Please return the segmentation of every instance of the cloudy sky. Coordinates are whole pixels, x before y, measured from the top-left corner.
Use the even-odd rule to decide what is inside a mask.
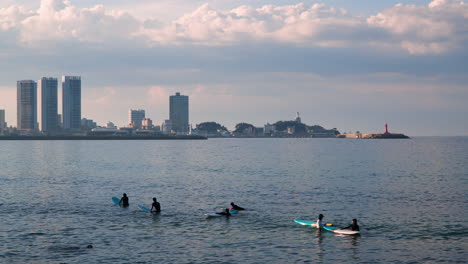
[[[159,123],[168,118],[168,96],[178,91],[190,96],[190,122],[217,121],[231,128],[241,120],[261,126],[267,122],[292,119],[300,111],[303,122],[346,131],[379,132],[388,122],[391,131],[413,135],[468,135],[468,4],[458,0],[415,0],[411,1],[339,0],[304,1],[282,0],[0,0],[0,109],[6,109],[7,124],[16,126],[16,80],[35,79],[45,76],[82,75],[82,115],[101,124],[111,121],[119,125],[126,125],[128,108],[145,109],[148,117]]]

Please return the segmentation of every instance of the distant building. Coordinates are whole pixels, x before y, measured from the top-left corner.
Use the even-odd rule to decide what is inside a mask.
[[[111,128],[113,129],[117,128],[114,123],[109,121],[106,125],[106,128]]]
[[[141,128],[142,126],[142,122],[145,118],[145,110],[138,109],[138,110],[129,109],[128,114],[128,124],[135,128]]]
[[[59,130],[62,129],[63,129],[63,125],[62,116],[63,115],[59,114],[57,116],[57,125]]]
[[[252,137],[256,135],[256,128],[254,127],[248,127],[246,128],[242,131],[242,132],[243,135],[247,136]]]
[[[161,127],[161,131],[165,134],[170,134],[172,131],[172,124],[171,120],[166,120],[162,123]]]
[[[88,132],[87,131],[87,135],[100,136],[124,136],[129,135],[129,132],[125,130],[120,130],[116,128],[95,128]]]
[[[296,114],[296,117],[294,121],[298,123],[303,123],[301,121],[300,114],[298,111]]]
[[[57,119],[58,111],[58,83],[56,78],[52,78],[42,77],[38,82],[38,87],[40,91],[40,116],[41,120],[40,125],[41,125],[40,130],[43,132],[56,132],[58,129],[58,117]]]
[[[1,133],[6,129],[5,114],[5,110],[1,109],[0,110],[0,133]]]
[[[37,83],[32,80],[23,80],[21,81],[17,81],[17,124],[18,130],[27,131],[37,131]]]
[[[181,95],[178,91],[175,95],[170,96],[170,116],[169,118],[171,122],[172,126],[172,130],[178,133],[189,133],[189,96]]]
[[[136,130],[135,129],[134,127],[122,127],[120,128],[119,129],[120,133],[126,133],[128,135],[134,135]]]
[[[142,120],[142,125],[141,127],[146,130],[152,129],[153,127],[153,123],[151,119],[147,118],[146,118]]]
[[[276,126],[268,123],[264,125],[264,135],[269,135],[269,136],[273,135],[276,131]]]
[[[81,76],[62,76],[62,90],[63,88],[62,97],[62,104],[63,112],[62,110],[63,118],[63,126],[64,130],[79,130],[81,126]]]
[[[97,126],[96,122],[92,121],[94,120],[83,118],[81,121],[81,129],[84,130],[90,130],[96,128]]]

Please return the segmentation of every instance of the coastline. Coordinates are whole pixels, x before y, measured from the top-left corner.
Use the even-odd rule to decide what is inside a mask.
[[[189,135],[185,135],[169,136],[157,135],[159,136],[0,136],[0,140],[12,140],[10,141],[17,140],[207,140],[207,138],[202,136]]]

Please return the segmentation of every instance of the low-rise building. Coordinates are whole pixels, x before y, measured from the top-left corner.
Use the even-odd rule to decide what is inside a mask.
[[[161,127],[161,131],[165,134],[171,134],[172,130],[172,124],[171,120],[166,120],[162,123]]]
[[[153,128],[153,123],[151,119],[147,118],[146,118],[142,120],[142,129],[147,130],[149,130]]]

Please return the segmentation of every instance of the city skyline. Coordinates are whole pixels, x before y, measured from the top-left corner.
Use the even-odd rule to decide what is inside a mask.
[[[42,76],[79,75],[87,81],[82,88],[82,116],[103,124],[111,121],[121,126],[127,124],[127,109],[144,109],[156,125],[169,117],[169,96],[177,92],[190,96],[190,124],[215,121],[231,128],[238,122],[247,122],[259,126],[279,120],[290,120],[296,112],[301,112],[304,123],[335,127],[342,131],[380,131],[383,123],[392,123],[392,130],[410,135],[468,135],[468,105],[468,58],[466,26],[468,5],[458,0],[364,1],[327,0],[321,1],[235,0],[158,1],[136,0],[131,5],[126,1],[93,0],[79,1],[41,0],[5,0],[0,6],[0,62],[0,109],[5,109],[7,125],[16,126],[16,80],[36,79]]]

